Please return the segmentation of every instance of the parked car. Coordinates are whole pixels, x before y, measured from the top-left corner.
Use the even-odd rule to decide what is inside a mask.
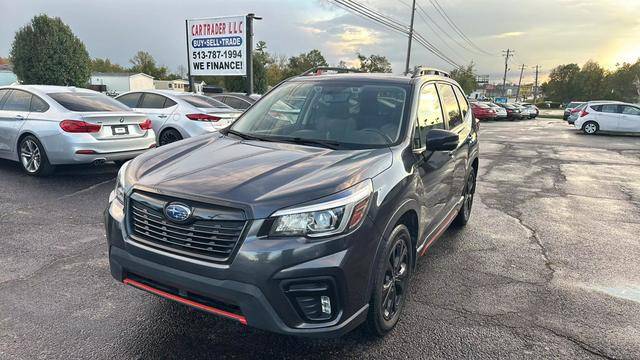
[[[574,125],[575,121],[579,116],[582,111],[587,105],[587,103],[583,103],[583,104],[572,109],[571,110],[568,118],[567,119],[568,124]]]
[[[539,109],[534,104],[528,103],[518,103],[518,105],[519,105],[526,108],[528,111],[528,117],[529,119],[533,119],[537,117],[539,114]]]
[[[495,120],[497,116],[495,111],[489,106],[483,103],[477,102],[470,102],[471,107],[473,114],[473,116],[479,120],[484,121],[491,120]]]
[[[635,133],[640,132],[640,105],[620,102],[588,102],[575,121],[574,126],[587,134],[595,134],[601,131],[612,132],[622,132]]]
[[[584,102],[576,101],[571,101],[564,109],[563,120],[567,120],[571,113],[571,110],[584,104]]]
[[[155,146],[155,135],[146,116],[134,112],[129,108],[103,94],[90,90],[71,87],[32,85],[17,85],[6,87],[0,87],[0,158],[18,161],[25,172],[29,175],[48,175],[54,171],[56,165],[69,164],[99,163],[107,161],[126,161]]]
[[[530,117],[531,113],[531,109],[528,108],[522,105],[515,103],[512,104],[512,105],[520,110],[521,119],[527,119]]]
[[[247,109],[254,103],[258,100],[243,93],[223,93],[221,94],[212,94],[208,95],[208,96],[225,104],[229,106],[234,109],[243,111]]]
[[[186,138],[217,131],[228,126],[238,117],[241,112],[207,96],[191,93],[179,92],[168,90],[147,90],[124,93],[115,99],[139,112],[144,113],[149,117],[157,137],[157,145],[162,146]]]
[[[247,111],[231,126],[213,134],[191,138],[134,159],[121,168],[105,216],[111,273],[116,280],[157,295],[258,328],[286,334],[309,336],[339,336],[366,322],[373,334],[382,335],[393,329],[401,315],[408,294],[412,292],[410,278],[417,260],[452,223],[462,227],[470,218],[478,167],[478,135],[474,129],[472,112],[459,85],[447,75],[382,76],[371,74],[337,74],[295,77],[280,84]],[[288,102],[290,96],[302,97],[297,117],[272,117],[272,109]]]
[[[489,106],[495,111],[496,115],[496,120],[498,120],[507,119],[508,115],[506,109],[494,103],[490,102],[484,102],[482,103],[488,106]]]
[[[520,108],[515,106],[511,104],[503,103],[499,103],[496,105],[498,105],[506,110],[507,114],[507,119],[511,121],[522,119],[522,116]]]

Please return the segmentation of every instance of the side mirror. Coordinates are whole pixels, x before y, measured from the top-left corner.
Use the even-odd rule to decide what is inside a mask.
[[[458,147],[459,139],[459,135],[456,133],[448,130],[440,129],[432,129],[426,133],[426,149],[432,151],[450,151],[454,150]]]

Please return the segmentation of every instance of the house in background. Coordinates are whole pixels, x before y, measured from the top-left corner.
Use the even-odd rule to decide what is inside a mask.
[[[125,92],[154,89],[154,78],[151,76],[144,73],[97,73],[92,73],[90,81],[91,88],[108,94],[109,95],[114,96]]]
[[[18,80],[16,75],[13,73],[12,68],[10,65],[6,64],[2,64],[1,66],[0,64],[0,86],[4,86],[9,85],[18,84]]]
[[[182,92],[189,92],[189,81],[181,79],[177,79],[175,80],[154,80],[154,84],[156,89],[161,90],[170,90]],[[207,84],[203,82],[194,82],[194,93],[202,93],[203,86]]]

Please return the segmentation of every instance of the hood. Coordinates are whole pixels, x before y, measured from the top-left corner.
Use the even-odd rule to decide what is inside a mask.
[[[391,151],[387,148],[360,150],[335,150],[284,143],[242,140],[237,140],[217,133],[188,139],[147,152],[131,162],[130,170],[136,187],[164,194],[200,201],[241,207],[249,212],[247,216],[255,218],[266,218],[278,209],[303,203],[336,193],[374,176],[391,166],[392,158]]]

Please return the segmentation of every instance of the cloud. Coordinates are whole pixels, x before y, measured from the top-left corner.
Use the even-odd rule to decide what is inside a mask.
[[[521,36],[525,33],[523,32],[516,31],[514,32],[506,32],[494,35],[491,37],[499,39],[517,37]]]

